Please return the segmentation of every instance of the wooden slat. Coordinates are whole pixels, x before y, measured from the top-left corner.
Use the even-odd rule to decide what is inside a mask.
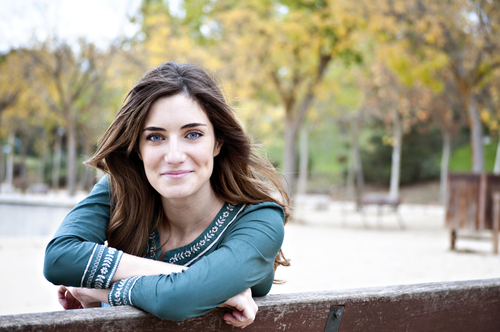
[[[476,229],[479,222],[480,204],[480,189],[481,177],[479,174],[457,173],[448,173],[448,188],[446,216],[446,225],[453,229],[462,229],[467,228],[472,229]]]
[[[452,229],[493,230],[493,194],[500,191],[500,176],[491,174],[453,173],[448,173],[448,191],[446,209],[446,225]]]
[[[494,204],[493,199],[494,193],[500,192],[500,176],[492,174],[486,174],[485,189],[485,207],[484,224],[484,229],[488,229],[493,230],[493,222],[494,218],[493,213],[493,206]]]
[[[331,306],[345,306],[339,332],[360,331],[456,331],[500,331],[500,321],[497,317],[500,310],[500,279],[480,280],[421,284],[321,292],[273,295],[256,299],[259,311],[255,322],[244,330],[247,331],[324,331]],[[179,322],[162,320],[132,307],[116,307],[6,316],[0,316],[0,331],[232,331],[237,330],[225,324],[222,318],[224,309],[216,309],[202,316]]]

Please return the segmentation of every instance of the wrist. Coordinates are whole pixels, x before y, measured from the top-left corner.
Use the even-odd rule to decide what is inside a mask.
[[[109,305],[114,306],[118,306],[129,305],[133,306],[132,299],[132,290],[135,284],[141,277],[134,277],[130,278],[126,278],[114,283],[108,293],[107,298]]]
[[[107,303],[107,297],[110,289],[97,289],[79,288],[75,288],[75,297],[77,297],[84,308],[97,307],[101,306],[102,301],[103,302]]]

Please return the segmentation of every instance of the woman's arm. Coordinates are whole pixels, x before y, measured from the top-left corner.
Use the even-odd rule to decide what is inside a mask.
[[[188,269],[188,267],[163,262],[135,256],[124,253],[123,254],[117,269],[112,279],[112,283],[124,279],[139,276],[164,275],[168,275],[172,273],[178,273]]]
[[[280,207],[274,204],[261,205],[248,207],[238,223],[215,251],[199,260],[188,270],[181,273],[176,273],[178,266],[155,261],[121,254],[116,249],[103,246],[109,221],[110,206],[107,179],[103,178],[95,187],[91,194],[74,208],[65,219],[47,248],[44,267],[44,273],[47,279],[55,284],[78,287],[105,288],[118,279],[113,285],[116,291],[121,283],[135,305],[160,317],[175,320],[181,320],[202,314],[224,303],[230,298],[251,287],[255,297],[265,295],[272,285],[274,260],[283,240],[283,227],[284,215]],[[147,265],[147,269],[132,267],[136,262]],[[150,274],[142,277],[135,276]]]
[[[72,309],[80,309],[85,308],[100,307],[102,302],[108,303],[109,289],[91,289],[60,286],[58,290],[58,300],[65,310]],[[254,321],[258,308],[253,299],[250,288],[229,299],[219,307],[225,307],[235,309],[230,313],[226,313],[223,317],[226,323],[237,327],[243,328],[249,325]]]
[[[200,259],[187,270],[182,273],[173,273],[169,275],[157,275],[126,279],[113,284],[110,297],[112,305],[133,305],[164,319],[175,320],[184,320],[188,318],[201,315],[222,304],[229,298],[241,293],[248,288],[252,288],[253,296],[263,296],[270,290],[274,275],[274,260],[281,246],[284,234],[283,222],[284,218],[282,210],[277,205],[250,206],[247,214],[242,217],[216,250]]]
[[[143,275],[168,274],[188,269],[184,267],[125,254],[118,250],[104,246],[110,215],[110,201],[107,177],[104,177],[94,188],[92,192],[68,214],[47,247],[44,264],[44,276],[54,284],[77,287],[96,288],[101,289],[110,287],[111,283],[126,278]]]

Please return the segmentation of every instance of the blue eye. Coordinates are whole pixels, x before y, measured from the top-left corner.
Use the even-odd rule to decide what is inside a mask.
[[[198,132],[191,132],[186,135],[186,137],[189,139],[196,139],[202,136],[202,133]]]
[[[154,142],[158,142],[158,141],[162,140],[162,136],[158,134],[152,134],[147,136],[147,140]]]

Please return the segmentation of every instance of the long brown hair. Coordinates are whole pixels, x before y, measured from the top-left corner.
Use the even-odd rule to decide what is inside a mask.
[[[267,160],[256,153],[250,139],[234,116],[233,110],[227,103],[215,80],[210,77],[202,68],[191,64],[180,64],[169,62],[147,72],[130,91],[112,123],[98,143],[98,148],[95,155],[85,163],[109,174],[112,207],[110,221],[107,232],[108,244],[130,254],[142,256],[146,253],[148,237],[151,231],[152,221],[156,218],[155,228],[164,216],[160,196],[149,183],[146,177],[142,160],[138,156],[138,143],[141,128],[151,106],[157,99],[182,93],[196,100],[206,113],[214,128],[216,140],[223,142],[220,153],[214,158],[214,168],[210,181],[215,194],[225,201],[236,204],[241,203],[254,204],[269,201],[279,204],[285,210],[285,224],[290,216],[290,199],[274,166]],[[274,268],[280,265],[288,266],[289,262],[280,250],[275,260]],[[275,192],[279,193],[279,200],[273,196]]]

